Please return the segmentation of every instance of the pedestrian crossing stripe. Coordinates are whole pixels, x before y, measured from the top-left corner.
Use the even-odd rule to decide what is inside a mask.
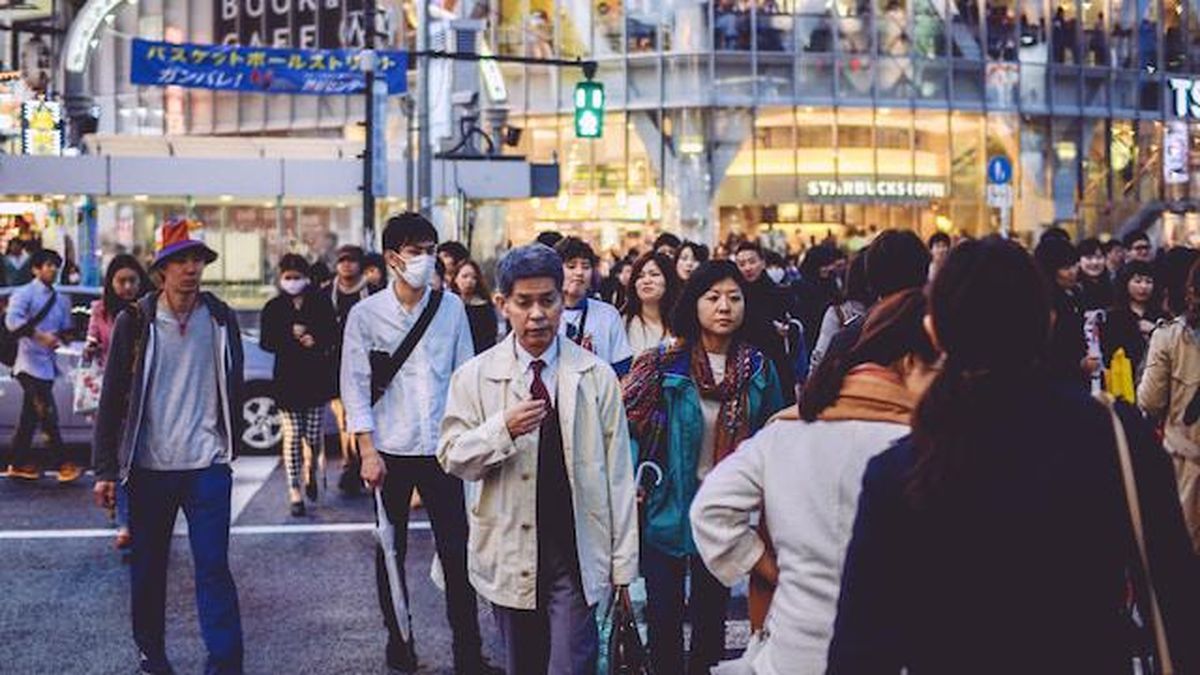
[[[350,522],[348,523],[324,523],[281,525],[241,525],[231,527],[231,535],[269,535],[371,532],[376,526],[371,522]],[[102,538],[115,536],[115,528],[94,528],[87,529],[0,530],[0,540],[34,540]],[[422,520],[414,520],[409,523],[409,531],[430,531],[430,522]],[[176,532],[175,536],[184,536],[184,532]]]

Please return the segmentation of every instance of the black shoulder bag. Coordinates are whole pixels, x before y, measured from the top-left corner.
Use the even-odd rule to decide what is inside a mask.
[[[433,290],[425,308],[409,332],[394,353],[390,354],[384,351],[373,350],[368,354],[371,373],[371,398],[373,406],[382,397],[428,328],[442,301],[443,291]]]
[[[47,316],[57,301],[57,290],[52,288],[52,294],[48,301],[41,307],[37,314],[15,331],[8,330],[4,321],[0,319],[0,363],[10,367],[14,365],[18,352],[20,338],[29,336],[40,322]]]

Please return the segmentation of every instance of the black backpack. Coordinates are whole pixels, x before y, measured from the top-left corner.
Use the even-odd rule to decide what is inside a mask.
[[[57,290],[52,290],[52,295],[35,316],[30,319],[16,331],[8,331],[6,321],[0,320],[0,363],[9,367],[13,366],[17,357],[20,338],[31,336],[35,328],[49,313],[57,301]]]

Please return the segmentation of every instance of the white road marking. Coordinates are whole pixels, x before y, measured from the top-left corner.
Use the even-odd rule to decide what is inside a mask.
[[[232,526],[231,535],[284,535],[367,532],[374,530],[374,523],[366,522],[352,522],[348,523],[324,523],[281,525],[250,525]],[[9,530],[0,531],[0,540],[41,540],[64,539],[110,538],[116,530],[107,528],[86,529]],[[417,520],[409,523],[409,531],[429,531],[431,527],[429,521]],[[181,536],[187,532],[177,532],[175,536]]]
[[[233,465],[233,481],[231,499],[231,522],[235,523],[254,497],[266,483],[281,461],[278,457],[255,457],[240,457]],[[305,523],[274,525],[233,525],[230,534],[239,535],[312,534],[372,531],[375,526],[373,522],[353,522],[349,523]],[[0,532],[0,540],[38,540],[104,538],[113,536],[114,530],[106,528],[84,529],[6,530]],[[177,536],[187,536],[186,518],[178,518],[173,534]],[[429,521],[410,521],[409,530],[428,531],[430,527]]]
[[[238,458],[232,465],[231,523],[236,523],[239,517],[249,503],[266,482],[277,466],[281,463],[281,459],[276,457],[250,456]],[[176,523],[174,535],[187,535],[186,518],[179,518]]]
[[[231,522],[236,523],[239,517],[251,500],[266,482],[276,467],[281,463],[281,459],[277,457],[241,457],[232,463],[233,473],[233,479],[231,507]]]

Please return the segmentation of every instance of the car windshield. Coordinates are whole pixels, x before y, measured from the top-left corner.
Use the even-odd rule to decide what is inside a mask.
[[[80,341],[84,339],[91,314],[91,305],[102,296],[100,287],[60,286],[59,291],[69,299],[75,331]],[[261,309],[237,308],[235,312],[241,332],[246,336],[255,340],[259,339],[261,330],[260,319]],[[7,304],[9,293],[2,293],[0,297],[0,314]]]

